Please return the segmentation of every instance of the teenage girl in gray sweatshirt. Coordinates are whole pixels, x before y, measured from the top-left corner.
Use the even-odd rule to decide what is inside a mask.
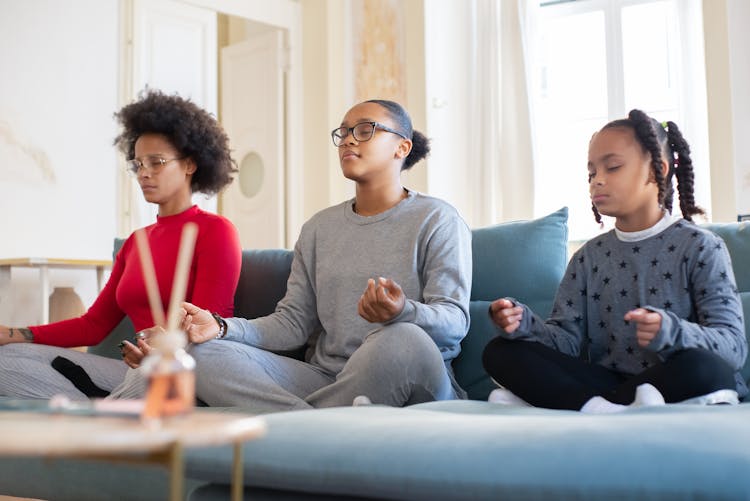
[[[286,294],[271,316],[250,320],[240,318],[216,319],[209,312],[185,303],[187,330],[197,363],[197,396],[211,406],[246,406],[258,412],[349,405],[359,396],[359,401],[398,406],[433,400],[462,398],[466,395],[454,380],[450,366],[470,325],[468,307],[471,284],[471,232],[454,208],[445,202],[403,188],[400,174],[429,153],[428,139],[413,129],[409,116],[399,104],[380,100],[362,102],[349,110],[338,128],[332,131],[333,142],[338,149],[342,173],[356,184],[356,198],[321,211],[304,224],[295,248]],[[273,353],[304,346],[316,335],[309,359],[300,361]]]
[[[601,222],[600,213],[615,218],[615,229],[588,241],[572,258],[558,290],[551,316],[545,321],[511,298],[499,299],[491,304],[490,314],[498,327],[499,336],[489,343],[484,352],[484,365],[489,374],[505,388],[490,395],[493,401],[512,401],[515,396],[535,406],[591,412],[623,411],[627,405],[652,405],[679,402],[707,395],[707,402],[734,402],[748,392],[740,372],[748,352],[741,305],[727,249],[720,237],[694,224],[690,216],[704,212],[694,204],[692,164],[687,143],[673,121],[662,124],[638,110],[632,110],[627,118],[609,123],[592,138],[589,148],[589,187],[596,221]],[[676,179],[683,219],[672,219],[673,175]]]

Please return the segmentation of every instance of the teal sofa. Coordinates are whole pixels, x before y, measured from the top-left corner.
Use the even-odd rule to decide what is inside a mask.
[[[542,500],[657,499],[750,500],[750,404],[708,407],[681,405],[637,409],[614,415],[584,415],[577,412],[503,406],[485,402],[493,386],[481,365],[481,351],[495,333],[486,311],[491,300],[508,294],[546,315],[567,262],[567,209],[535,220],[501,224],[472,231],[474,267],[471,308],[471,328],[454,363],[456,378],[469,394],[470,400],[425,403],[401,409],[378,406],[335,408],[267,414],[268,435],[244,445],[246,494],[249,499],[406,499],[443,500],[472,499]],[[155,469],[82,462],[8,458],[0,460],[0,494],[60,499],[162,499],[167,491],[164,472]],[[236,298],[236,315],[251,318],[269,313],[284,292],[292,253],[281,250],[249,250],[244,253],[242,274]],[[226,447],[188,450],[185,469],[190,481],[190,500],[228,499],[231,450]],[[747,319],[750,314],[750,224],[710,225],[728,244]],[[125,335],[121,330],[96,349],[106,353]],[[742,372],[750,381],[750,362]]]

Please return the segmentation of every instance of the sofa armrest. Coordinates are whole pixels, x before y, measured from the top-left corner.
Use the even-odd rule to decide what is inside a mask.
[[[703,226],[720,236],[724,241],[731,258],[737,287],[741,298],[744,312],[745,333],[749,344],[750,342],[750,222],[712,223]],[[748,357],[741,372],[746,381],[750,386],[750,357]]]

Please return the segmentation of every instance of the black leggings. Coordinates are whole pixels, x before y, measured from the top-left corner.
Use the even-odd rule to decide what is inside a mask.
[[[718,356],[704,349],[689,349],[678,352],[666,360],[635,375],[619,373],[562,353],[536,342],[512,341],[497,336],[485,348],[483,355],[483,364],[486,371],[495,381],[532,405],[546,408],[579,410],[591,397],[600,396],[614,403],[626,405],[633,402],[637,386],[648,382],[660,391],[668,403],[677,402],[723,389],[736,389],[734,373],[730,365]]]

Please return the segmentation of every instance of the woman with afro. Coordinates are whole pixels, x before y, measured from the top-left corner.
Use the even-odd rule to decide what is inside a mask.
[[[188,221],[197,224],[198,233],[186,290],[187,300],[219,315],[231,317],[241,264],[241,247],[237,230],[227,218],[203,211],[192,203],[192,193],[217,194],[230,183],[236,168],[230,153],[228,137],[214,117],[187,99],[150,89],[114,115],[122,128],[114,143],[128,159],[128,168],[137,180],[146,201],[159,207],[156,222],[144,228],[153,259],[162,304],[169,304],[176,258],[183,227]],[[63,394],[74,401],[109,395],[135,396],[139,386],[124,383],[129,368],[136,369],[149,350],[148,333],[157,328],[150,310],[134,235],[130,235],[116,255],[109,280],[91,307],[80,317],[44,325],[17,328],[0,326],[0,395],[18,398],[48,398]],[[96,345],[104,339],[125,316],[129,317],[137,331],[147,333],[133,342],[125,341],[121,344],[122,361],[72,350],[65,347]]]

